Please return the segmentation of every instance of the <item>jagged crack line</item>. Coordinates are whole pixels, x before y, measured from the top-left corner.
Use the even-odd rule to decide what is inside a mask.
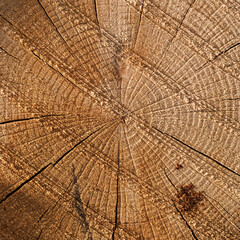
[[[102,127],[93,132],[83,139],[76,144],[69,150],[66,152],[56,161],[55,162],[53,165],[53,167],[56,166],[57,162],[58,163],[67,155],[78,146],[83,142],[93,135],[94,134],[103,128],[103,125]]]
[[[45,13],[45,14],[52,24],[56,30],[61,39],[63,40],[67,47],[67,49],[72,56],[77,58],[78,59],[79,59],[74,52],[63,36],[59,31],[57,27],[52,20],[43,6],[40,2],[39,0],[38,1],[38,2],[41,7]],[[99,26],[98,17],[97,13],[96,0],[94,0],[95,9],[98,26]],[[103,77],[100,71],[98,71],[102,78],[103,78]],[[110,90],[109,87],[108,85],[108,90]],[[63,25],[62,26],[64,29]],[[66,32],[66,29],[65,30]]]
[[[81,91],[83,91],[83,89],[82,89],[73,82],[68,78],[64,76],[61,72],[56,69],[49,64],[43,59],[38,56],[35,52],[31,50],[32,54],[35,56],[45,64],[48,66],[63,77],[63,78],[75,87]],[[87,85],[89,89],[90,88],[92,87],[92,86],[83,81],[83,83]],[[103,95],[104,98],[109,100],[109,98],[107,98],[107,97]],[[99,93],[99,89],[97,89],[97,93]],[[90,96],[91,96],[92,99],[92,96],[88,94]],[[114,109],[113,110],[115,113]],[[96,88],[95,89],[96,91]]]
[[[182,219],[185,223],[186,225],[190,230],[194,238],[194,239],[198,240],[198,239],[190,225],[189,225],[187,221],[182,214],[180,210],[179,210],[173,200],[173,204],[175,208],[180,215]]]
[[[209,159],[213,161],[222,167],[231,172],[235,174],[236,175],[240,176],[240,174],[239,174],[233,170],[227,167],[221,163],[209,156],[197,150],[185,143],[173,136],[163,132],[160,130],[154,127],[152,128],[154,129],[166,136],[170,137],[180,143],[194,151]]]
[[[63,116],[66,116],[64,115],[43,115],[38,117],[34,117],[19,119],[11,120],[3,122],[0,122],[0,125],[11,123],[25,121],[33,120],[47,117]]]
[[[120,165],[120,155],[119,157],[120,151],[120,145],[118,142],[118,162],[117,177],[117,181],[116,185],[117,183],[116,190],[117,194],[116,198],[115,213],[115,221],[113,229],[112,238],[112,240],[116,239],[115,238],[115,232],[118,226],[118,213],[119,197],[119,181]]]
[[[58,73],[66,80],[72,84],[74,86],[82,91],[84,90],[82,89],[73,82],[68,78],[65,76],[59,71],[52,66],[39,56],[32,50],[30,50],[33,55],[35,56],[45,64]],[[0,17],[14,28],[22,35],[27,39],[29,38],[23,33],[15,26],[9,21],[0,14]],[[69,53],[73,55],[75,54],[71,51],[71,49],[60,33],[61,32],[58,32],[65,43],[67,44]],[[89,87],[92,88],[92,85],[88,83],[87,83],[83,80],[84,78],[85,77],[81,76],[81,79],[85,85],[89,88]],[[44,10],[43,6],[39,3],[43,9]],[[96,91],[96,86],[94,86],[95,88]],[[98,91],[99,93],[99,89],[97,89]],[[56,27],[55,24],[54,26]]]
[[[0,204],[6,200],[12,195],[19,190],[25,185],[40,174],[48,167],[53,164],[51,163],[48,164],[42,168],[28,179],[26,180],[22,183],[15,189],[5,196],[0,202]]]

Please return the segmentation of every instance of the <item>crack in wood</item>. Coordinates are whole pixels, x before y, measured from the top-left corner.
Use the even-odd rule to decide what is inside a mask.
[[[113,230],[113,240],[114,238],[115,230],[117,229],[119,222],[118,218],[119,202],[120,201],[119,196],[119,157],[118,159],[117,182],[117,194],[115,210],[115,224]],[[169,134],[161,132],[164,134],[170,137],[191,149],[216,162],[216,163],[221,165],[229,170],[228,168],[217,161],[217,160],[213,159],[209,156],[193,148],[180,140]],[[84,141],[93,134],[94,133],[92,133],[84,139],[79,142],[75,145],[67,152],[60,157],[53,165],[55,165],[61,160],[76,147],[82,142]],[[177,30],[176,34],[181,27],[186,16],[191,6],[195,1],[193,1],[183,18]],[[77,194],[75,189],[75,202],[81,202],[80,193]],[[195,237],[194,233],[191,228],[186,221],[180,211],[179,212],[182,218],[186,223],[188,227],[189,227]],[[235,47],[240,43],[238,43],[218,55],[219,56],[224,53],[230,50],[234,47]],[[169,177],[164,169],[165,174],[167,178],[175,188],[176,188]],[[141,20],[142,14],[143,6],[142,6],[138,28],[140,27]],[[48,64],[34,53],[32,51],[32,53],[49,66],[49,64]],[[79,208],[79,212],[81,209],[76,203],[75,206]],[[98,22],[97,10],[96,8],[96,14],[97,20]],[[31,120],[29,119],[23,119],[21,120],[23,121],[27,120]],[[84,218],[80,212],[79,216]],[[19,120],[12,120],[13,122],[15,121],[22,121]],[[96,6],[96,0],[94,0],[95,4],[95,8]],[[75,187],[77,187],[77,181],[76,179],[76,183]],[[178,210],[178,209],[174,203],[176,210]],[[56,71],[53,67],[50,66],[50,67]],[[41,5],[40,1],[38,0],[39,4]],[[41,219],[42,217],[45,213],[40,217]],[[41,232],[40,231],[39,238],[41,234]],[[60,72],[59,73],[65,78]],[[5,123],[0,123],[0,124],[4,124]],[[45,14],[46,12],[44,8]],[[52,21],[49,17],[50,21]],[[232,171],[235,173],[234,171],[230,169]],[[160,132],[162,131],[157,130]],[[56,27],[54,24],[53,25]],[[124,123],[124,118],[123,121]],[[9,122],[4,122],[7,123]],[[74,171],[73,174],[74,176]],[[86,214],[85,217],[86,219]]]
[[[165,133],[158,129],[154,127],[152,128],[164,135],[170,137],[176,141],[187,147],[192,150],[211,160],[222,167],[229,171],[238,176],[240,176],[240,174],[229,168],[221,163],[215,159],[200,151],[194,148],[180,140],[173,136],[167,133]]]
[[[97,0],[93,0],[94,4],[95,15],[96,17],[97,24],[100,28],[98,15],[97,6]]]
[[[175,34],[174,35],[170,40],[167,45],[163,53],[162,52],[162,57],[159,63],[157,64],[159,65],[161,64],[164,58],[166,53],[169,49],[174,40],[178,34],[179,30],[180,30],[187,15],[190,10],[193,6],[196,1],[197,0],[193,0],[190,4],[183,17],[179,25],[176,30]]]
[[[179,25],[176,33],[175,36],[176,38],[176,36],[184,21],[191,8],[193,7],[193,5],[196,1],[197,0],[193,0],[190,4],[189,7],[183,17]]]
[[[115,104],[117,104],[117,106],[115,106],[118,110],[122,110],[123,106],[122,105],[118,106],[120,103],[116,101],[112,98],[110,98],[99,91],[100,90],[93,85],[93,87],[89,82],[87,83],[83,80],[81,79],[83,84],[85,84],[85,86],[88,90],[89,91],[94,88],[96,93],[100,95],[106,100],[110,101],[109,100],[113,101],[110,103]],[[65,76],[59,71],[52,66],[39,56],[32,50],[31,51],[34,56],[35,56],[45,64],[62,76],[62,77],[75,87],[81,91],[85,91],[77,85],[68,78]],[[88,95],[92,98],[96,101],[96,98],[91,95]],[[116,113],[119,113],[117,112],[116,112],[112,107],[112,111]],[[99,100],[99,99],[97,100],[98,102]]]
[[[51,114],[47,115],[42,115],[37,117],[33,117],[20,119],[11,120],[2,122],[0,122],[0,125],[8,124],[9,123],[20,122],[24,121],[35,120],[48,117],[64,116],[66,116],[65,114],[61,115],[59,115],[55,114],[57,115]]]
[[[115,238],[115,232],[118,226],[119,219],[117,218],[119,218],[118,214],[119,210],[119,183],[120,167],[120,144],[118,141],[118,166],[117,173],[116,190],[116,197],[115,214],[115,219],[112,235],[112,240],[116,239]]]
[[[217,55],[216,55],[212,61],[213,61],[220,56],[226,53],[232,49],[238,46],[239,44],[240,46],[240,42],[237,43],[231,46],[227,49],[221,52]]]
[[[62,77],[72,84],[74,86],[79,89],[81,88],[75,84],[69,79],[66,77],[59,71],[50,65],[43,59],[38,56],[35,52],[31,50],[32,54],[38,58],[40,60],[47,65],[52,69],[62,76]]]
[[[213,200],[222,207],[223,210],[232,217],[223,206],[214,199],[209,196],[205,193],[201,192],[198,193],[196,192],[192,192],[194,193],[189,196],[185,196],[183,196],[181,192],[185,189],[183,188],[189,188],[189,186],[195,187],[191,184],[183,186],[180,187],[180,191],[179,191],[168,176],[164,168],[164,172],[166,177],[171,184],[176,190],[178,192],[177,196],[178,198],[177,202],[183,207],[183,204],[182,206],[181,201],[183,200],[186,201],[187,201],[190,196],[191,199],[192,196],[194,199],[194,195],[196,196],[200,193],[200,194],[201,196],[201,200],[199,199],[197,202],[191,204],[194,204],[188,209],[183,210],[185,209],[180,210],[176,207],[175,200],[172,199],[172,201],[177,209],[180,211],[178,211],[180,214],[182,218],[183,216],[181,212],[182,211],[188,211],[192,209],[199,201],[200,200],[200,202],[204,196],[205,195]],[[234,227],[240,229],[234,223],[230,222]],[[181,197],[181,194],[183,198],[181,199],[179,199],[179,194]],[[228,222],[229,220],[222,215]],[[189,227],[191,226],[188,223]],[[186,204],[189,202],[185,202]],[[183,219],[184,221],[187,219]],[[191,190],[190,188],[189,190]]]
[[[37,221],[37,223],[39,223],[43,217],[44,217],[47,212],[48,212],[49,208],[47,208],[44,212],[39,218]]]
[[[66,152],[57,160],[55,162],[53,165],[53,167],[55,166],[66,156],[73,150],[83,142],[93,135],[94,134],[103,128],[105,126],[103,126],[93,132],[91,133],[83,139],[74,145],[71,149]]]
[[[39,234],[36,240],[39,240],[41,236],[42,232],[42,229],[41,229]]]
[[[57,27],[52,20],[43,6],[40,1],[41,0],[37,0],[40,6],[43,10],[45,14],[50,21],[52,25],[53,25],[61,39],[63,40],[66,45],[68,49],[69,53],[73,55],[73,52],[72,52],[70,47],[62,35],[59,31]]]
[[[19,61],[21,61],[16,57],[14,56],[9,53],[4,49],[1,47],[0,48],[1,50],[9,56]]]
[[[165,169],[164,168],[164,173],[166,177],[171,184],[175,189],[178,193],[178,190],[171,180],[167,174]]]
[[[66,77],[60,72],[56,69],[50,65],[44,60],[38,56],[35,52],[31,50],[31,52],[43,62],[49,66],[51,68],[58,73],[65,79],[79,89],[82,90],[82,89],[75,84],[69,79]],[[15,28],[24,36],[27,38],[27,36],[25,34],[21,33],[22,32],[18,29],[10,22],[6,19],[0,15],[2,18]],[[155,69],[156,70],[150,63],[146,62],[146,60],[143,61],[148,64],[149,69],[151,69],[151,67]],[[104,97],[102,98],[109,100],[109,97],[106,96],[102,94],[100,95]],[[114,106],[121,110],[123,109],[123,108],[122,104],[121,106]],[[161,74],[162,74],[168,78],[172,80],[170,77],[165,74],[161,72]],[[91,87],[88,83],[86,87],[90,89]],[[134,53],[135,54],[139,57],[143,60],[138,54]],[[160,74],[158,72],[156,73],[154,70],[154,74]],[[128,111],[130,110],[126,109],[123,111],[127,110]],[[84,82],[83,80],[84,84],[87,84]],[[198,68],[197,72],[199,70]],[[98,90],[97,93],[99,93]],[[153,71],[152,69],[151,71]],[[111,100],[113,100],[112,98]],[[117,104],[119,104],[118,102]]]
[[[0,204],[2,203],[15,193],[28,183],[40,174],[51,165],[53,164],[51,163],[48,164],[42,168],[29,178],[22,183],[16,188],[5,196],[1,201],[0,199]]]
[[[194,237],[194,239],[198,240],[198,239],[190,225],[184,217],[180,210],[179,210],[174,202],[175,201],[172,201],[175,208],[184,222],[185,222],[186,226],[188,227],[191,232],[193,237]]]
[[[143,13],[144,3],[145,0],[142,0],[142,2],[140,12],[139,21],[136,33],[136,38],[134,44],[133,51],[134,51],[138,38],[140,26],[141,25],[142,17]]]
[[[222,51],[218,54],[212,59],[210,59],[207,61],[201,66],[196,70],[196,73],[200,71],[206,66],[210,63],[214,62],[216,59],[222,55],[223,55],[232,49],[240,45],[240,42],[237,43],[231,46],[227,49],[223,51]],[[220,68],[221,70],[225,72],[224,69]]]

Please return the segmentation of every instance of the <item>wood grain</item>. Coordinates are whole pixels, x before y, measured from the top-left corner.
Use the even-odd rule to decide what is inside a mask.
[[[240,5],[238,1],[210,0],[52,0],[0,0],[0,165],[0,239],[7,240],[51,239],[126,240],[171,240],[239,239],[239,232],[240,133]]]

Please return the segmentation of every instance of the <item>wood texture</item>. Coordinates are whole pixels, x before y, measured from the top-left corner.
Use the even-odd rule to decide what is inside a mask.
[[[239,225],[240,140],[240,2],[235,0],[43,0],[0,0],[0,152],[1,156],[0,193],[0,240],[44,239],[48,240],[77,239],[144,240],[239,239]]]

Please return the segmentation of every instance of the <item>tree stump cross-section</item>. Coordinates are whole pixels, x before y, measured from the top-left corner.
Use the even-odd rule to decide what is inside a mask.
[[[240,235],[239,202],[240,162],[240,2],[235,0],[84,0],[0,0],[0,240],[61,240],[65,239],[84,240],[197,240],[215,239],[238,240]]]

